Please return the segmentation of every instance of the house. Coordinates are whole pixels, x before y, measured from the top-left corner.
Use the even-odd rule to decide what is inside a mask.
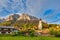
[[[11,26],[0,26],[0,34],[10,34],[12,32],[17,32],[19,31],[15,28]]]

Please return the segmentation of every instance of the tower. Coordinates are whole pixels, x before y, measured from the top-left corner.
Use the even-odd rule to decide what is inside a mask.
[[[38,29],[41,30],[42,30],[42,19],[39,20]]]

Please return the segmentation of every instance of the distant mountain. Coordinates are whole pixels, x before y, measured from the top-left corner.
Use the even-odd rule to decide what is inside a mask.
[[[22,15],[16,14],[12,14],[11,16],[10,14],[8,18],[6,18],[6,21],[10,21],[11,20],[15,21],[24,20],[37,20],[39,19],[35,17],[27,14],[20,14]]]
[[[24,14],[20,15],[21,16],[17,19],[20,20],[35,20],[39,19],[35,17],[27,14]]]
[[[6,21],[3,17],[1,20],[0,18],[0,22],[2,22]]]
[[[38,27],[39,23],[40,20],[37,18],[33,16],[27,14],[21,14],[20,16],[19,14],[13,14],[8,16],[8,18],[5,19],[0,19],[0,22],[2,22],[2,23],[0,23],[0,26],[16,26],[17,25],[18,27],[23,27],[23,26],[26,26],[26,25],[30,27],[32,25],[32,26],[35,26]],[[47,28],[48,27],[48,24],[47,23],[45,23],[45,21],[42,20],[42,24],[44,28]],[[6,21],[5,20],[6,20]],[[5,22],[4,22],[5,21]]]
[[[11,14],[13,15],[9,15],[7,19],[6,17],[6,21],[11,21],[11,20],[15,21],[21,16],[17,14]]]

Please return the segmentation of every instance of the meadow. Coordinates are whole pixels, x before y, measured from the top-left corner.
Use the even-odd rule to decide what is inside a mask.
[[[60,40],[60,38],[58,37],[50,37],[42,36],[36,37],[32,37],[20,36],[2,36],[1,38],[0,36],[0,40]]]

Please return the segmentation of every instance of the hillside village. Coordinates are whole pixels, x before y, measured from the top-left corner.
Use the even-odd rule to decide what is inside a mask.
[[[1,33],[3,34],[7,33],[5,34],[10,34],[10,32],[15,32],[19,30],[21,33],[22,31],[22,34],[30,35],[28,34],[32,33],[34,35],[40,36],[38,35],[45,36],[51,36],[51,34],[55,34],[55,33],[51,33],[51,29],[52,31],[52,32],[56,31],[60,31],[60,25],[54,24],[49,24],[45,22],[41,19],[39,19],[33,16],[26,14],[20,14],[22,15],[16,14],[11,14],[13,15],[9,15],[6,19],[1,19],[0,23],[0,27],[1,31],[0,29],[0,35]],[[13,28],[12,29],[12,27],[13,27]],[[3,30],[2,31],[2,29],[3,29]],[[9,32],[9,30],[10,30],[10,31]],[[60,35],[60,34],[59,33],[59,35]]]

